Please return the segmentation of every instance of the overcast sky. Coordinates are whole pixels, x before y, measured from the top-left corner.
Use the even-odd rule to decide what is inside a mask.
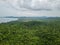
[[[0,0],[0,16],[60,16],[60,0]]]

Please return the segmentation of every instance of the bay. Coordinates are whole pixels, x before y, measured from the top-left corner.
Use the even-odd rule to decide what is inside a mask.
[[[0,23],[5,23],[18,20],[18,18],[0,18]]]

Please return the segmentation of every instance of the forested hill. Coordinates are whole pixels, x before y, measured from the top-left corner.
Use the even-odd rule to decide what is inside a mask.
[[[57,19],[53,21],[50,20],[49,22],[47,21],[40,21],[42,20],[38,21],[33,20],[35,21],[29,21],[25,22],[24,20],[24,22],[16,21],[5,23],[1,23],[0,26],[0,45],[60,45],[60,20],[56,21]]]
[[[26,21],[24,22],[33,21],[46,21],[44,22],[49,21],[60,21],[60,17],[21,17],[17,19],[22,22]]]

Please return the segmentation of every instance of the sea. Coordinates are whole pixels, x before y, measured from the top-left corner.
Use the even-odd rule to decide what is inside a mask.
[[[18,20],[18,18],[0,18],[0,23],[5,23]]]

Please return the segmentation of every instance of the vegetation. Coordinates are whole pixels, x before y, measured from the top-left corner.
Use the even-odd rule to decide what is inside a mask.
[[[47,21],[35,21],[21,22],[17,21],[5,23],[0,24],[0,45],[60,45],[60,20],[57,20],[57,19],[53,21],[52,22],[49,18],[50,21],[45,20]]]

